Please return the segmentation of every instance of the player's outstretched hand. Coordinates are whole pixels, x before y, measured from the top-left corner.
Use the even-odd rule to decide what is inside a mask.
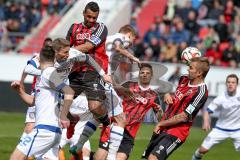
[[[11,88],[12,88],[17,91],[20,91],[21,84],[20,86],[20,81],[13,81],[11,84]]]
[[[124,113],[122,113],[114,117],[115,120],[120,127],[124,128],[125,127],[127,122],[126,121],[126,117]]]
[[[167,92],[164,96],[164,102],[168,105],[173,103],[173,99],[171,95],[168,93]]]
[[[60,119],[60,123],[62,128],[68,128],[70,126],[70,122],[68,118],[66,116],[62,116],[61,114]]]
[[[157,135],[158,134],[160,133],[161,127],[160,123],[159,123],[155,126],[154,131]]]
[[[104,74],[102,77],[104,82],[109,83],[113,84],[112,83],[112,79],[111,76]]]
[[[203,130],[207,132],[208,132],[211,128],[210,122],[206,121],[204,121],[202,127]]]

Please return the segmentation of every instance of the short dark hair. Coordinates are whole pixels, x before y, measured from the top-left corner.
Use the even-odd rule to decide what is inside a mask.
[[[43,45],[44,47],[47,43],[48,44],[52,42],[52,39],[49,37],[48,37],[44,39]]]
[[[127,25],[122,26],[119,31],[119,33],[123,33],[124,34],[129,33],[136,37],[136,35],[137,35],[135,30],[132,26],[127,24]]]
[[[43,46],[40,52],[40,60],[45,61],[52,61],[53,63],[55,56],[55,52],[52,46],[52,44],[45,44],[47,45]]]
[[[139,66],[140,70],[140,71],[144,68],[149,68],[151,72],[151,75],[153,75],[153,70],[151,65],[147,63],[141,63],[140,68]]]
[[[97,3],[92,1],[93,2],[89,2],[85,7],[84,12],[88,11],[86,10],[89,9],[94,12],[99,12],[100,8],[99,10],[99,7]]]
[[[239,80],[239,79],[237,75],[235,74],[231,74],[227,76],[226,81],[226,83],[228,79],[231,78],[235,78],[237,82],[237,85]]]

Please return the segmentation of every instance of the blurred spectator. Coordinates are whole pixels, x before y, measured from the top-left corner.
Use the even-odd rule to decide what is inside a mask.
[[[220,66],[221,65],[222,53],[220,53],[218,49],[218,45],[214,40],[210,48],[206,50],[205,56],[208,57],[210,63],[214,65]]]
[[[139,36],[135,41],[135,45],[133,46],[135,47],[134,50],[135,56],[139,58],[140,57],[143,55],[144,55],[145,50],[146,46],[145,48],[142,40]]]
[[[227,2],[225,6],[224,12],[224,16],[225,18],[226,24],[229,24],[232,20],[233,22],[233,20],[236,15],[236,11],[233,0],[227,0]]]
[[[177,54],[176,56],[177,52],[177,47],[174,43],[173,41],[169,41],[168,43],[167,41],[167,46],[164,51],[163,49],[162,52],[163,53],[161,53],[159,58],[160,62],[171,62],[176,63],[177,61]]]
[[[153,51],[150,47],[148,48],[144,51],[144,53],[140,58],[141,61],[156,61],[157,59],[157,58],[153,56]]]
[[[228,41],[229,39],[228,27],[227,27],[224,15],[222,13],[220,16],[219,14],[219,19],[218,23],[214,26],[214,28],[218,34],[220,39],[220,42]]]
[[[234,45],[233,43],[229,43],[229,47],[223,51],[222,55],[222,59],[225,64],[226,65],[230,65],[228,66],[233,67],[237,66],[231,61],[235,61],[236,55],[237,54],[235,48],[234,49]],[[232,66],[233,65],[235,66]]]
[[[157,38],[155,37],[151,37],[150,41],[149,46],[153,51],[153,55],[154,57],[158,57],[160,52],[160,46]]]
[[[189,31],[185,29],[184,25],[185,24],[181,21],[177,23],[176,26],[175,31],[173,31],[172,36],[172,40],[176,43],[178,44],[182,42],[189,42],[190,37],[190,33]]]
[[[220,0],[214,0],[213,3],[213,7],[209,10],[208,17],[209,19],[218,20],[219,15],[223,14],[223,6],[221,4]]]
[[[154,37],[156,37],[159,41],[160,37],[160,33],[155,23],[152,23],[149,30],[145,33],[144,37],[144,41],[145,43],[149,43],[151,38]]]

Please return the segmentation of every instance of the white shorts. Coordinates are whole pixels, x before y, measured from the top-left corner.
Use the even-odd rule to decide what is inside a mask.
[[[236,131],[226,131],[215,128],[212,129],[212,130],[204,140],[201,146],[209,150],[210,148],[216,144],[217,144],[228,138],[229,138],[233,139],[233,143],[236,150],[236,151],[240,151],[240,130]]]
[[[80,119],[80,121],[89,121],[87,120],[92,119],[92,114],[89,109],[88,106],[88,102],[86,96],[83,94],[80,95],[74,99],[72,104],[70,108],[70,113],[74,115],[78,115]]]
[[[73,136],[69,139],[67,139],[66,135],[67,129],[63,129],[62,134],[61,140],[60,143],[59,147],[60,146],[62,149],[66,144],[70,144],[70,146],[72,146],[76,144],[77,144],[78,141],[80,136],[81,135],[86,123],[88,122],[86,121],[80,121],[76,124]],[[85,148],[89,150],[90,151],[91,149],[89,140],[84,144],[83,148]]]
[[[40,125],[43,127],[38,128],[39,124],[36,129],[35,127],[29,134],[27,134],[23,137],[21,137],[21,139],[18,145],[17,144],[17,149],[21,151],[22,153],[28,157],[33,156],[37,159],[38,158],[47,158],[53,160],[58,160],[59,145],[61,136],[61,129],[57,127],[45,125]],[[46,128],[44,129],[39,129],[41,128]]]
[[[113,87],[108,85],[104,87],[106,88],[105,89],[107,90],[106,94],[106,98],[103,103],[103,105],[107,108],[108,112],[108,116],[111,117],[116,116],[122,113],[123,113],[122,100],[117,94]]]
[[[31,106],[33,107],[28,107],[28,109],[26,115],[25,123],[35,123],[35,110],[36,112],[35,106]]]

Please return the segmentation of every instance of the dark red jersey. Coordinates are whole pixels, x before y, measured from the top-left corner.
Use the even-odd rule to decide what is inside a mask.
[[[162,118],[162,120],[165,120],[170,118],[182,112],[185,112],[188,116],[188,122],[177,124],[173,126],[168,127],[163,131],[169,134],[173,135],[177,137],[182,141],[184,142],[189,134],[189,130],[192,125],[192,122],[195,117],[200,109],[203,107],[208,97],[208,92],[206,84],[204,83],[197,85],[190,85],[188,76],[182,76],[179,81],[176,91],[173,98],[173,104],[169,105]]]
[[[125,128],[130,134],[133,137],[135,137],[138,130],[143,120],[145,115],[151,108],[156,109],[159,103],[158,94],[154,91],[150,89],[151,88],[144,90],[146,89],[141,88],[141,86],[136,82],[128,82],[123,85],[123,86],[130,89],[134,94],[136,98],[134,100],[129,98],[130,97],[124,97],[123,100],[122,105],[123,103],[123,110],[126,116],[127,124]]]
[[[105,44],[106,38],[108,33],[107,28],[103,23],[96,23],[93,27],[89,28],[82,23],[76,24],[75,22],[70,28],[67,34],[67,35],[66,39],[70,41],[70,45],[72,46],[76,46],[84,44],[87,41],[93,44],[94,48],[87,53],[88,54],[94,58],[97,63],[107,72],[108,62],[108,57],[106,54],[105,48]],[[73,68],[74,71],[82,71],[84,72],[89,70],[93,70],[93,67],[89,66],[86,64],[80,66],[76,64]]]

